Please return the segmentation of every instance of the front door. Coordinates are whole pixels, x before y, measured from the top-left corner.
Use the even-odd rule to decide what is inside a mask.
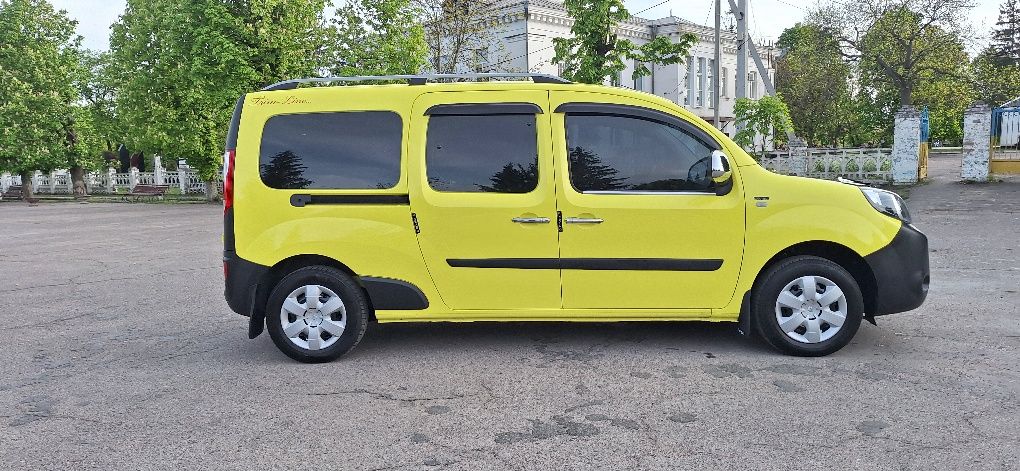
[[[560,243],[564,308],[599,309],[704,309],[722,307],[732,298],[741,262],[744,238],[744,204],[740,186],[735,184],[727,194],[718,197],[710,177],[712,152],[721,146],[704,128],[650,102],[642,106],[623,105],[623,99],[607,94],[553,91],[550,99],[556,133],[554,148],[558,169],[558,202],[564,220]]]
[[[493,309],[554,309],[560,307],[560,273],[557,265],[558,247],[548,91],[435,92],[423,95],[415,102],[409,141],[411,206],[419,228],[419,243],[429,271],[445,303],[454,310]]]

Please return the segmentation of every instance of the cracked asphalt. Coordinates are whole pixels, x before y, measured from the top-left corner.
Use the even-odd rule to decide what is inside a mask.
[[[910,189],[908,203],[931,242],[932,288],[927,303],[914,312],[879,318],[877,327],[865,324],[851,345],[828,358],[789,358],[737,335],[733,325],[648,323],[606,324],[513,323],[504,324],[372,325],[358,350],[328,365],[299,365],[278,352],[266,335],[250,342],[246,337],[246,319],[230,312],[222,298],[220,207],[203,205],[0,203],[0,323],[8,328],[0,349],[0,469],[338,469],[343,470],[688,469],[1020,469],[1020,312],[1020,183],[1013,181],[975,185],[954,183],[959,156],[932,156],[934,182]]]

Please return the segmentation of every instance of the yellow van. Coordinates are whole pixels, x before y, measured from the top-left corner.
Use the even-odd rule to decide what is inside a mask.
[[[266,325],[275,344],[288,356],[307,363],[333,360],[351,350],[361,340],[368,322],[479,321],[734,321],[745,336],[755,333],[788,355],[819,356],[837,351],[851,340],[863,319],[914,309],[925,300],[929,282],[927,238],[913,226],[903,200],[892,192],[852,184],[777,175],[767,171],[717,129],[673,103],[650,94],[602,86],[573,84],[552,76],[525,74],[499,75],[526,80],[495,81],[493,75],[318,78],[283,82],[240,98],[232,118],[224,162],[224,251],[225,297],[232,310],[249,318],[249,337],[256,338]]]

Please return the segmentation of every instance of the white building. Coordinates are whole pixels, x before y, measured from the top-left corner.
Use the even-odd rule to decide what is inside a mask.
[[[673,16],[654,20],[634,17],[619,26],[618,35],[640,45],[660,36],[666,36],[675,39],[687,32],[696,34],[700,39],[691,49],[686,63],[662,66],[649,66],[653,73],[634,81],[632,75],[635,64],[627,64],[627,68],[616,81],[615,85],[656,94],[682,105],[699,116],[711,122],[715,106],[719,106],[724,131],[732,136],[736,82],[736,33],[724,30],[722,34],[720,104],[713,103],[712,88],[715,44],[713,27],[701,26]],[[562,71],[558,65],[551,63],[554,56],[554,38],[569,36],[573,21],[567,14],[562,0],[520,0],[507,3],[499,19],[501,27],[498,37],[503,41],[499,69],[560,75]],[[765,94],[765,86],[749,56],[748,65],[747,97],[757,99]],[[762,46],[759,50],[770,77],[774,80],[773,49]]]

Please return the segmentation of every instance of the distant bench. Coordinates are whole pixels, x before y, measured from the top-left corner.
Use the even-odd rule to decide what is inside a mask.
[[[0,200],[18,200],[22,199],[22,185],[12,185],[0,196]]]
[[[171,185],[157,185],[137,184],[129,193],[125,194],[124,199],[127,200],[132,198],[136,201],[141,198],[146,197],[158,198],[162,199],[169,189]]]

